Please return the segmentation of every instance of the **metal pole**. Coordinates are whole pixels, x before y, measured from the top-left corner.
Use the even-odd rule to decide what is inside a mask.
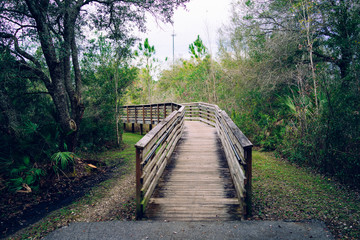
[[[173,66],[174,64],[174,39],[176,35],[175,34],[173,29],[172,39],[173,37]]]

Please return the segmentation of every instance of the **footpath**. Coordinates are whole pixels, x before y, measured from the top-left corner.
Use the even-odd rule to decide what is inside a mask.
[[[220,222],[178,222],[156,221],[112,221],[108,222],[81,222],[73,223],[66,227],[61,228],[48,235],[45,239],[50,240],[84,239],[88,240],[92,239],[96,240],[127,239],[134,239],[138,240],[145,239],[197,239],[225,239],[256,240],[302,240],[306,239],[327,240],[334,238],[326,227],[324,223],[318,221],[302,222],[266,221],[242,221]]]

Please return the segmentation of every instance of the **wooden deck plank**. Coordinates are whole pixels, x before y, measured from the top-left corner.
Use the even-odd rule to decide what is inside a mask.
[[[179,142],[171,158],[167,167],[156,188],[145,212],[145,217],[158,220],[197,221],[230,220],[240,219],[242,215],[225,156],[218,136],[215,128],[200,122],[192,121],[186,121],[183,136]]]

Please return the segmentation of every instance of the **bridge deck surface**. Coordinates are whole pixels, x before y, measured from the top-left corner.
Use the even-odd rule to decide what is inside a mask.
[[[228,166],[222,146],[219,138],[216,129],[203,123],[194,121],[186,121],[183,135],[178,144],[163,175],[160,180],[151,198],[147,209],[144,216],[150,219],[192,221],[235,220],[240,219],[241,211],[233,184],[231,178]]]

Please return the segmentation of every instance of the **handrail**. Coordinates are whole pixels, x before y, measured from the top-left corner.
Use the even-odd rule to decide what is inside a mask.
[[[135,144],[136,150],[136,200],[137,206],[136,215],[138,219],[141,219],[144,212],[157,183],[163,172],[176,145],[182,134],[185,110],[185,107],[181,106],[178,110],[174,110],[173,112],[157,125],[141,139]]]
[[[123,109],[126,109],[127,117],[123,116],[122,120],[127,122],[138,123],[158,124],[135,145],[136,149],[136,186],[137,219],[141,218],[144,212],[153,191],[166,166],[169,159],[176,145],[182,134],[184,120],[193,121],[200,121],[215,127],[221,140],[237,195],[245,216],[251,215],[251,203],[252,161],[252,144],[240,130],[227,114],[216,105],[207,103],[196,102],[194,103],[185,103],[181,104],[171,103],[154,104],[130,106],[124,106]],[[170,114],[168,110],[172,110]]]

